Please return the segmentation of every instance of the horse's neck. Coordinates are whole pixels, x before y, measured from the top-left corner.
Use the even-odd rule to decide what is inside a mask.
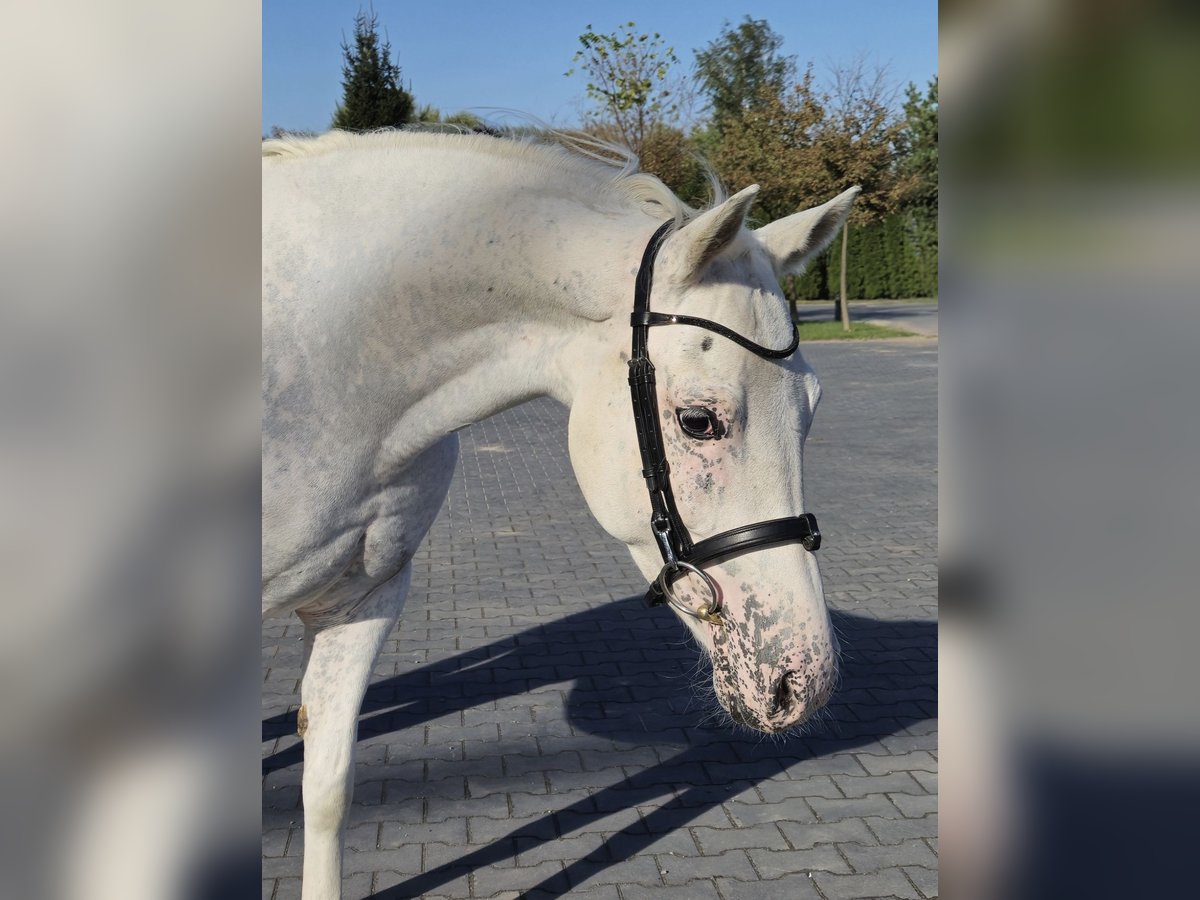
[[[597,353],[617,328],[625,335],[634,275],[643,244],[656,223],[640,212],[607,217],[555,192],[512,192],[472,181],[469,174],[457,184],[433,185],[434,191],[402,193],[397,200],[406,206],[402,222],[394,211],[384,211],[384,223],[356,240],[374,247],[372,262],[360,258],[355,280],[365,288],[352,329],[373,349],[370,366],[380,387],[380,401],[400,413],[383,440],[384,455],[397,462],[410,459],[448,433],[533,397],[550,395],[570,406],[582,367],[596,366]]]

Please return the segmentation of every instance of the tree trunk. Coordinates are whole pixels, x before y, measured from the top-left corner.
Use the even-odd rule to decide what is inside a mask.
[[[847,291],[847,256],[848,234],[848,220],[843,225],[840,271],[840,292],[841,318],[844,331],[851,331]]]

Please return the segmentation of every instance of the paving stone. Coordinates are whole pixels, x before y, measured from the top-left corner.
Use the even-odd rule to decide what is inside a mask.
[[[867,774],[857,756],[852,754],[834,754],[834,755],[806,758],[787,767],[786,772],[789,778],[797,780],[806,779],[816,775],[832,775],[836,774],[857,775]]]
[[[880,844],[894,844],[910,838],[921,838],[936,839],[938,835],[938,815],[930,814],[922,817],[906,818],[893,817],[887,818],[869,817],[865,819],[865,823],[876,836]]]
[[[509,794],[508,798],[513,816],[522,818],[534,815],[547,815],[566,809],[575,808],[591,810],[596,808],[590,792],[586,788],[559,793],[551,794],[545,792],[537,793],[515,792]]]
[[[470,798],[478,798],[497,793],[505,794],[513,792],[532,793],[545,790],[547,774],[533,770],[520,775],[478,776],[470,776],[467,780]]]
[[[817,825],[802,824],[790,822],[780,822],[779,827],[790,845],[797,849],[807,849],[824,844],[850,842],[857,842],[870,845],[876,843],[876,836],[868,827],[864,820],[856,818],[848,818],[835,822],[823,822]]]
[[[823,844],[812,849],[802,850],[784,850],[780,851],[753,849],[747,852],[756,869],[766,880],[789,874],[807,874],[817,870],[849,874],[852,870],[835,846],[830,844]]]
[[[822,798],[808,798],[807,801],[822,822],[833,822],[848,818],[859,818],[869,816],[887,817],[896,815],[897,809],[886,794],[874,794],[859,798],[834,800]]]
[[[937,769],[937,762],[933,754],[926,750],[917,750],[897,755],[879,755],[872,753],[855,754],[858,761],[871,775],[889,774],[896,771],[917,770],[934,773]]]
[[[685,828],[678,828],[662,834],[641,833],[633,834],[618,833],[609,835],[606,843],[611,853],[618,858],[636,854],[647,855],[658,855],[666,857],[697,857],[702,854],[690,830]]]
[[[903,753],[911,751],[937,751],[937,739],[935,734],[896,734],[883,736],[879,741],[889,752]]]
[[[466,844],[468,840],[467,818],[450,818],[437,822],[429,822],[417,824],[398,822],[383,822],[379,840],[379,848],[384,849],[434,842],[440,842],[450,844]]]
[[[849,776],[835,776],[834,780],[844,796],[850,798],[860,798],[872,794],[905,793],[919,795],[927,793],[910,773],[901,771],[886,775],[853,777]]]
[[[461,861],[476,851],[479,847],[470,847],[459,844],[438,844],[437,841],[430,844],[423,844],[415,845],[415,850],[421,851],[425,869],[417,871],[429,871],[433,869],[448,868],[467,869],[467,864]]]
[[[457,873],[449,873],[439,878],[435,888],[420,891],[419,896],[424,900],[465,900],[471,896],[470,875],[462,871]],[[421,876],[401,872],[387,871],[378,871],[375,875],[375,889],[378,894],[401,885],[408,885],[414,882],[423,885],[427,883]],[[413,896],[419,895],[406,891],[406,895]]]
[[[379,848],[379,838],[380,824],[376,822],[368,822],[345,829],[344,847],[350,851],[374,850]]]
[[[828,873],[816,873],[812,877],[828,900],[862,900],[888,897],[911,898],[918,900],[921,896],[899,868],[881,870],[870,874],[839,875]]]
[[[594,871],[587,871],[585,883],[590,885],[611,884],[625,885],[630,884],[652,885],[659,888],[662,884],[658,866],[653,858],[644,857],[635,858],[612,863],[599,863]]]
[[[867,846],[853,843],[839,844],[838,847],[856,872],[866,873],[889,867],[924,866],[934,869],[937,865],[937,857],[923,841],[912,839],[890,845],[876,846]]]
[[[262,836],[262,856],[267,857],[280,857],[284,855],[291,829],[282,828],[265,831]]]
[[[523,866],[534,865],[547,859],[562,860],[569,862],[586,858],[594,854],[603,859],[610,858],[602,834],[581,834],[549,840],[525,839],[518,840],[519,864]]]
[[[720,900],[720,896],[712,880],[702,880],[696,879],[679,886],[622,885],[621,892],[625,900]]]
[[[299,856],[287,856],[285,857],[277,857],[263,858],[261,862],[261,877],[271,879],[278,879],[281,885],[290,877],[299,877],[302,872],[301,860]]]
[[[910,773],[914,779],[918,782],[926,793],[933,794],[938,794],[938,776],[936,772],[932,772],[916,770]]]
[[[608,768],[629,765],[651,766],[660,762],[653,748],[642,747],[637,748],[606,750],[584,750],[579,753],[583,768],[589,771],[596,771]]]
[[[586,885],[572,889],[569,896],[574,900],[622,900],[620,893],[616,885],[598,885],[594,886]],[[530,900],[543,900],[542,896],[530,897]],[[636,888],[641,886],[630,884],[629,888]],[[545,897],[559,896],[556,894],[550,894]]]
[[[343,900],[365,900],[373,895],[372,885],[373,877],[371,873],[357,873],[343,877],[342,887],[343,893]]]
[[[722,805],[735,825],[740,826],[768,823],[784,822],[797,823],[817,823],[817,817],[805,803],[794,802],[749,803],[729,802]]]
[[[420,871],[421,861],[421,845],[411,845],[406,847],[384,850],[353,851],[348,849],[343,855],[343,873],[348,874],[386,870],[416,873]]]
[[[563,866],[561,862],[556,860],[549,860],[536,865],[503,868],[485,867],[474,873],[474,894],[480,897],[489,897],[505,891],[514,891],[517,895],[562,872]]]
[[[707,879],[717,877],[725,877],[751,881],[757,880],[758,876],[744,850],[738,849],[715,855],[694,857],[674,856],[670,854],[656,854],[662,880],[669,885],[683,885],[695,879]]]
[[[556,813],[554,817],[561,832],[565,834],[594,832],[611,833],[627,831],[642,833],[649,832],[636,806],[609,812],[596,812],[565,810]]]
[[[730,849],[743,848],[752,848],[787,849],[787,844],[778,828],[773,823],[748,826],[717,829],[706,827],[698,827],[691,829],[698,843],[705,855],[718,854]]]
[[[775,880],[749,882],[723,878],[715,879],[719,891],[724,900],[824,900],[818,892],[812,879],[806,875],[788,875]]]
[[[938,872],[936,868],[920,867],[904,867],[903,870],[925,898],[936,898],[938,894]]]
[[[558,833],[554,820],[549,816],[536,816],[523,819],[517,818],[493,818],[480,816],[469,818],[470,844],[488,844],[516,834],[520,836],[548,840],[554,839]]]
[[[581,771],[583,766],[578,754],[571,751],[565,751],[556,754],[543,756],[533,756],[511,755],[504,757],[504,769],[506,774],[510,776],[516,776],[532,772],[544,773],[550,771],[575,772]]]
[[[930,813],[936,813],[938,808],[938,799],[936,795],[927,795],[915,796],[907,794],[889,794],[888,796],[906,817],[911,818],[922,817]]]
[[[483,797],[466,799],[462,798],[453,799],[441,797],[431,797],[424,801],[424,822],[435,823],[451,819],[477,815],[495,818],[503,818],[509,816],[510,804],[505,794],[496,793]],[[419,816],[417,822],[422,820]]]
[[[686,810],[686,821],[689,826],[707,826],[711,828],[730,828],[730,819],[720,805],[706,807],[700,806]],[[661,832],[663,827],[676,828],[683,815],[661,815],[662,809],[660,805],[649,805],[647,806],[638,806],[637,811],[642,813],[642,820],[652,832]]]

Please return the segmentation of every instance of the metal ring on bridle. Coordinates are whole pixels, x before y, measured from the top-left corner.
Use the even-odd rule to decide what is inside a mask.
[[[719,587],[711,576],[696,566],[678,559],[673,570],[671,566],[664,566],[657,580],[660,589],[670,605],[679,611],[710,624],[718,624],[722,622],[721,613],[723,606]],[[671,589],[671,582],[667,580],[667,575],[684,568],[699,577],[707,587],[712,599],[695,610],[678,601]]]

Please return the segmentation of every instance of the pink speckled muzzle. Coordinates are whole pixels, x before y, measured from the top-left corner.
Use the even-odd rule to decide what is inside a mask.
[[[753,586],[744,580],[749,573],[740,567],[740,578],[718,568],[706,574],[723,586],[721,612],[697,631],[710,650],[716,698],[736,722],[763,732],[780,733],[801,724],[826,703],[836,686],[838,646],[818,584],[796,590]],[[706,600],[709,592],[691,575],[679,583],[677,593],[681,605],[700,608]],[[785,581],[800,587],[808,580],[802,577]]]
[[[761,598],[761,593],[743,589],[728,591],[721,626],[712,628],[712,657],[714,686],[719,702],[738,723],[769,733],[779,733],[801,724],[828,701],[837,679],[837,647],[824,605],[798,608],[791,596]]]

